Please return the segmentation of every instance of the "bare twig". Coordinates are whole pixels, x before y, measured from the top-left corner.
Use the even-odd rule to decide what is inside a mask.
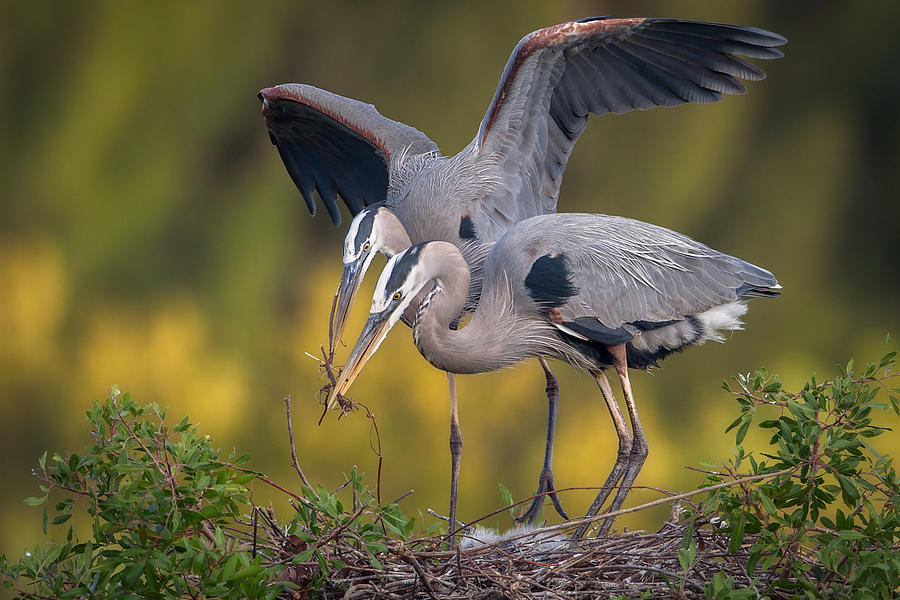
[[[429,577],[415,557],[410,553],[404,544],[401,542],[394,545],[391,549],[399,558],[411,566],[422,582],[428,596],[433,600],[438,600],[429,580]]]
[[[366,416],[370,421],[372,425],[372,431],[374,434],[374,445],[370,437],[370,446],[378,459],[377,466],[376,489],[376,500],[379,505],[381,502],[381,485],[383,461],[382,447],[380,434],[375,416],[366,405],[356,401],[355,404],[363,408],[366,412]]]
[[[291,395],[287,395],[284,400],[286,407],[287,426],[289,438],[290,453],[292,464],[303,484],[312,489],[312,486],[302,470],[299,464],[295,449],[292,425],[291,402],[292,398]]]

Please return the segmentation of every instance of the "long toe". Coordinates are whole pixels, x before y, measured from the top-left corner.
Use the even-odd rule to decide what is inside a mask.
[[[514,519],[516,523],[524,523],[530,525],[534,523],[541,514],[545,498],[544,492],[548,491],[545,487],[543,478],[535,495],[535,496],[529,506],[528,510],[518,517]]]
[[[562,506],[557,494],[552,471],[546,471],[541,473],[538,490],[527,511],[514,520],[518,523],[525,523],[531,526],[540,517],[545,499],[549,496],[555,509],[561,517],[567,520],[569,518]]]
[[[552,490],[549,495],[554,507],[559,515],[565,520],[570,520],[567,514],[563,508],[558,496],[555,490],[556,490],[555,486],[551,486]]]

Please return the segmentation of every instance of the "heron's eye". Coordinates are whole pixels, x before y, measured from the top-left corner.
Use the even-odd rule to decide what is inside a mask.
[[[370,244],[371,243],[367,242],[363,245],[363,251],[368,251],[370,248]]]
[[[393,300],[398,301],[396,300],[400,300],[402,296],[401,292],[396,292],[393,296]]]

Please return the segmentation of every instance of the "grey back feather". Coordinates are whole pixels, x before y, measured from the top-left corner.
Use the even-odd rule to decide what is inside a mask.
[[[750,290],[775,290],[779,284],[770,272],[740,259],[717,251],[679,233],[654,225],[621,217],[584,214],[556,214],[535,217],[520,223],[503,237],[489,254],[485,266],[485,287],[502,276],[515,283],[516,305],[537,307],[523,284],[534,261],[545,254],[565,255],[570,281],[578,291],[559,308],[564,320],[593,316],[610,328],[637,321],[663,322],[680,319],[738,299]]]

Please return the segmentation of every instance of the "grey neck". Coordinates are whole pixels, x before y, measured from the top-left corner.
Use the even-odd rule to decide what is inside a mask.
[[[389,258],[400,252],[404,251],[412,245],[410,238],[405,228],[395,214],[388,209],[382,207],[377,215],[378,223],[382,239],[380,251]]]
[[[450,330],[450,325],[458,316],[465,305],[470,280],[469,269],[459,252],[449,244],[445,244],[451,248],[428,257],[435,286],[420,303],[413,326],[415,343],[427,360],[440,369],[453,373],[468,374],[498,370],[512,365],[535,354],[535,348],[539,349],[544,346],[539,343],[533,348],[525,343],[541,338],[540,332],[547,328],[534,320],[518,318],[507,286],[494,285],[484,293],[470,321],[462,329]]]

